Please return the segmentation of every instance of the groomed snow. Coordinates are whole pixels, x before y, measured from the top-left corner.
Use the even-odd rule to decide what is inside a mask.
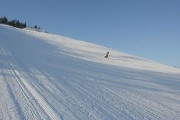
[[[0,25],[0,120],[38,120],[42,119],[49,120],[180,120],[180,69],[168,66],[145,59],[123,53],[101,46],[57,35],[25,29],[23,30],[4,25]],[[105,59],[104,57],[107,51],[110,51],[110,59]]]

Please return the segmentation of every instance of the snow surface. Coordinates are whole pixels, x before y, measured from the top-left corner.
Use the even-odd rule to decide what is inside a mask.
[[[180,120],[180,69],[168,66],[145,59],[123,53],[101,46],[90,43],[72,39],[56,35],[25,29],[23,30],[4,25],[0,25],[0,120],[41,120],[39,119],[52,120]],[[105,59],[104,57],[107,51],[110,51],[110,59]]]

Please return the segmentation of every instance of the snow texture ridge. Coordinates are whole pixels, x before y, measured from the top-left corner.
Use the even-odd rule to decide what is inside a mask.
[[[119,52],[102,46],[57,35],[25,29],[19,29],[4,25],[0,25],[0,120],[38,120],[42,119],[49,120],[180,120],[180,69],[158,63],[145,59]],[[104,57],[107,51],[110,51],[109,59],[105,59]]]

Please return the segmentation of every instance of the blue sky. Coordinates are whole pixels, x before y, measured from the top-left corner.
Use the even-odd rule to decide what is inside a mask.
[[[16,18],[22,21],[26,21],[30,25],[37,25],[50,32],[53,33],[66,36],[73,38],[95,43],[123,52],[138,56],[149,59],[166,64],[174,66],[180,66],[180,1],[178,0],[31,0],[27,1],[23,0],[1,0],[0,5],[0,16],[6,16],[10,19]]]

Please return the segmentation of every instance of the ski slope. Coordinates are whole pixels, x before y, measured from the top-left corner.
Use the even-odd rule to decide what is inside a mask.
[[[109,49],[105,47],[65,37],[27,29],[19,29],[4,25],[0,25],[0,120],[76,120],[180,120],[180,69],[168,66],[149,60],[130,55]],[[105,59],[104,57],[107,51],[110,51],[110,59]]]

